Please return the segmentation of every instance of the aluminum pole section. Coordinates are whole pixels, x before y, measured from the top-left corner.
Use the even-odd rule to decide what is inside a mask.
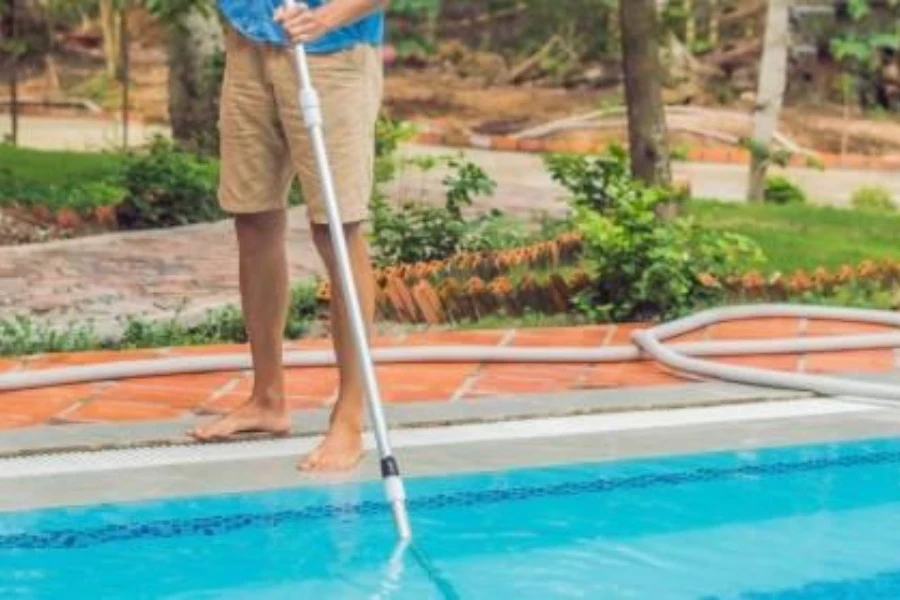
[[[305,124],[309,132],[318,169],[328,218],[334,254],[337,262],[340,288],[343,294],[353,343],[362,372],[365,393],[380,457],[381,469],[386,495],[391,507],[398,535],[403,540],[411,539],[412,535],[407,511],[405,491],[397,461],[393,455],[359,298],[352,270],[323,133],[323,118],[319,98],[311,77],[306,50],[303,44],[296,44],[294,48],[295,64],[300,85],[299,98]],[[294,0],[286,0],[286,7],[303,6]]]

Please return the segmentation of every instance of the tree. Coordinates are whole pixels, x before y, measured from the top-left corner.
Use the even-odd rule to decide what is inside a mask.
[[[148,9],[168,27],[169,83],[169,109],[172,132],[175,139],[187,147],[215,154],[218,148],[217,128],[219,93],[221,82],[223,58],[223,39],[222,28],[212,4],[209,0],[148,0]]]
[[[107,74],[110,78],[114,78],[120,70],[121,50],[121,42],[120,37],[121,31],[122,15],[116,0],[99,0],[99,12]]]
[[[659,51],[656,0],[624,0],[619,3],[620,22],[622,41],[623,64],[628,112],[628,122],[630,151],[633,173],[638,179],[650,185],[670,186],[672,182],[670,159],[662,91]]]
[[[754,132],[750,147],[751,151],[751,164],[748,189],[748,202],[762,202],[764,198],[765,182],[769,164],[772,160],[771,146],[783,104],[787,80],[789,35],[790,31],[790,16],[789,11],[791,0],[769,0],[762,57],[760,67],[757,101],[754,117]]]

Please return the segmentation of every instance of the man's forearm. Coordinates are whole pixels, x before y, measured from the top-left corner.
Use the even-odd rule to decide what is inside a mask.
[[[371,13],[388,6],[390,0],[333,0],[324,4],[317,10],[318,16],[331,30],[356,22]]]

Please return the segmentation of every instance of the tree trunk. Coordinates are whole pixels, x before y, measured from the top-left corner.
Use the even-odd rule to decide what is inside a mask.
[[[684,0],[683,5],[683,9],[685,13],[685,30],[684,34],[685,44],[689,49],[693,49],[696,41],[697,22],[696,20],[695,9],[693,0]]]
[[[762,57],[760,67],[758,92],[754,118],[753,148],[749,178],[748,195],[748,202],[762,202],[764,198],[765,183],[769,162],[772,140],[777,127],[783,103],[787,79],[789,35],[790,31],[789,8],[792,0],[769,0]]]
[[[170,66],[169,83],[169,115],[174,138],[185,146],[201,151],[213,153],[218,152],[218,106],[222,71],[217,66],[221,64],[223,48],[223,38],[221,26],[216,14],[206,14],[193,10],[180,18],[179,22],[170,27],[168,46]]]
[[[720,40],[720,13],[719,0],[710,0],[709,5],[710,14],[709,23],[709,44],[710,48],[715,49],[719,46]]]
[[[118,74],[120,63],[120,51],[121,47],[120,38],[120,21],[121,17],[114,4],[114,0],[100,0],[100,22],[103,39],[103,47],[106,64],[107,75],[113,80]]]
[[[665,114],[662,92],[658,38],[656,0],[627,0],[619,3],[625,85],[628,110],[629,144],[633,172],[636,178],[650,185],[671,186],[672,180]]]
[[[10,60],[11,64],[11,69],[9,81],[11,130],[10,141],[13,146],[18,145],[19,115],[18,91],[19,49],[13,47]],[[17,0],[9,0],[8,28],[10,40],[15,40],[18,35],[18,27]]]

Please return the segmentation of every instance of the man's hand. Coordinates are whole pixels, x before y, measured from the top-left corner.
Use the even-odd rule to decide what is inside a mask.
[[[288,8],[283,6],[275,11],[274,19],[283,27],[294,44],[312,42],[332,30],[354,22],[377,10],[386,8],[390,0],[333,0],[315,9],[311,9],[302,5]]]
[[[283,6],[277,9],[274,15],[275,21],[283,27],[294,44],[312,42],[329,32],[333,28],[323,16],[320,10],[313,10],[302,4],[290,7]]]

